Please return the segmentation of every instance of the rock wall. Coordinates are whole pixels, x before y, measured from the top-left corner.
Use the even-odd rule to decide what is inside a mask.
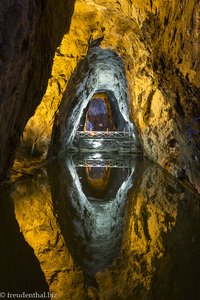
[[[136,148],[140,149],[135,126],[130,122],[129,111],[129,103],[126,77],[123,63],[120,58],[116,53],[110,50],[102,49],[99,46],[97,41],[90,46],[86,58],[79,63],[77,70],[71,78],[59,108],[59,112],[56,116],[56,120],[51,139],[51,145],[49,153],[58,154],[59,151],[64,150],[72,143],[81,121],[85,110],[92,96],[99,91],[106,91],[110,96],[111,102],[116,112],[117,118],[121,128],[120,127],[119,132],[124,130],[132,132],[132,137],[134,141]]]
[[[122,58],[125,65],[128,83],[131,117],[139,132],[139,137],[142,142],[145,154],[151,159],[158,163],[176,177],[181,178],[187,177],[199,188],[198,170],[199,166],[199,93],[200,84],[199,77],[199,4],[194,1],[185,0],[181,4],[177,1],[133,1],[104,1],[98,0],[88,1],[76,0],[74,14],[72,20],[69,33],[65,35],[55,55],[53,68],[47,91],[41,104],[38,108],[35,115],[28,123],[24,135],[24,143],[37,150],[44,155],[50,142],[53,122],[61,100],[73,73],[78,71],[78,63],[87,55],[87,51],[92,41],[97,39],[101,39],[100,47],[105,48],[110,48]]]
[[[7,1],[2,0],[0,4],[0,103],[0,141],[1,145],[0,152],[0,180],[1,184],[9,174],[9,170],[13,163],[16,149],[25,126],[30,116],[34,114],[35,109],[40,102],[42,97],[45,92],[50,75],[55,49],[59,45],[63,35],[69,27],[70,20],[73,10],[73,5],[74,1],[60,1],[56,6],[53,0],[44,1],[40,0],[16,1],[11,0]]]

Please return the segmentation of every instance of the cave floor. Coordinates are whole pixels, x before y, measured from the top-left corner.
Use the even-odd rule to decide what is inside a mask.
[[[138,155],[119,155],[110,157],[100,154],[67,155],[63,153],[59,158],[54,160],[29,177],[23,177],[0,191],[0,256],[1,266],[0,291],[10,297],[8,293],[31,294],[29,298],[34,299],[33,294],[37,292],[41,299],[55,299],[147,299],[151,300],[162,299],[186,300],[191,299],[200,299],[199,275],[200,271],[200,197],[176,181],[158,166],[142,158]]]

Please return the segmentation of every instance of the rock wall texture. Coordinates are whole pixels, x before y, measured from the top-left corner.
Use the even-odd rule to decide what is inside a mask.
[[[91,45],[85,59],[80,62],[75,73],[72,77],[68,85],[61,104],[59,108],[59,115],[57,115],[51,139],[51,146],[48,153],[58,154],[59,151],[64,150],[72,143],[81,122],[83,122],[83,113],[94,94],[99,91],[106,91],[110,96],[110,102],[115,110],[117,123],[119,126],[119,132],[124,130],[132,132],[132,138],[137,148],[139,149],[139,144],[137,131],[134,125],[130,122],[129,113],[129,107],[130,105],[128,97],[127,82],[123,63],[120,58],[116,53],[110,50],[102,49],[99,47],[98,42]]]
[[[130,109],[130,115],[139,132],[139,136],[146,155],[178,178],[188,177],[195,185],[199,189],[198,171],[199,167],[199,132],[200,127],[199,118],[200,73],[199,62],[199,45],[200,7],[197,1],[184,0],[181,4],[177,1],[131,1],[124,0],[116,1],[109,1],[94,0],[88,1],[76,0],[75,7],[69,33],[65,35],[55,55],[51,78],[45,95],[33,118],[28,122],[24,135],[24,142],[33,150],[38,150],[41,155],[45,154],[50,142],[55,113],[57,112],[61,101],[74,72],[78,72],[79,63],[86,55],[92,41],[99,39],[101,48],[110,48],[118,54],[124,62],[128,84]]]
[[[3,182],[9,174],[9,170],[13,163],[16,149],[25,126],[30,116],[34,114],[35,109],[40,102],[42,97],[45,92],[50,74],[55,50],[69,26],[71,15],[73,11],[73,5],[74,1],[61,1],[55,6],[54,0],[43,1],[39,0],[33,1],[23,1],[3,0],[0,4],[0,145],[0,182]]]

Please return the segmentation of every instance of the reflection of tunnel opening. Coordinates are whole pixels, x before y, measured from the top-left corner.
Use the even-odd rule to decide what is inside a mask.
[[[78,173],[83,190],[84,193],[90,201],[106,201],[110,200],[115,197],[119,188],[128,175],[127,169],[122,169],[118,168],[114,169],[109,167],[104,166],[106,167],[95,167],[77,168],[77,173]]]
[[[78,158],[73,162],[72,157],[66,158],[64,153],[60,157],[56,168],[49,165],[48,172],[50,177],[52,196],[56,211],[58,211],[58,220],[63,236],[76,264],[82,268],[86,284],[97,286],[95,276],[97,272],[102,271],[109,267],[117,256],[120,250],[124,221],[126,203],[128,191],[132,187],[134,174],[137,174],[137,164],[135,160],[130,163],[129,168],[108,168],[109,171],[107,176],[109,181],[102,195],[97,197],[93,194],[85,176],[87,167],[78,167],[82,161],[82,157]],[[94,172],[89,174],[91,178],[100,178],[105,172],[106,166],[99,170],[92,169]]]
[[[104,192],[108,185],[110,174],[110,168],[104,167],[97,167],[99,168],[91,167],[86,167],[86,177],[88,185],[96,192],[100,192],[98,191]]]

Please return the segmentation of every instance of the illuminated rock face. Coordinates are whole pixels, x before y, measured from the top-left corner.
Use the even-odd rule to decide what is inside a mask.
[[[132,190],[127,208],[127,216],[121,250],[119,255],[110,268],[102,272],[97,273],[98,293],[99,299],[155,299],[182,299],[186,300],[191,297],[195,299],[199,299],[199,288],[197,282],[199,266],[198,253],[199,246],[196,239],[199,231],[199,225],[198,221],[199,209],[198,207],[199,199],[179,185],[160,168],[154,165],[149,164],[144,166],[143,174],[140,186]]]
[[[112,49],[124,62],[127,80],[129,99],[129,108],[131,112],[131,119],[137,128],[146,155],[176,176],[183,176],[185,172],[190,179],[198,187],[199,141],[199,90],[200,86],[199,49],[199,4],[195,1],[184,0],[181,4],[176,1],[163,1],[137,0],[133,2],[128,0],[112,1],[91,0],[91,1],[76,0],[75,6],[69,33],[65,35],[55,57],[51,76],[46,94],[34,117],[29,122],[24,133],[24,143],[39,149],[41,154],[46,153],[51,139],[51,134],[55,115],[67,86],[71,83],[70,79],[78,68],[78,63],[85,58],[92,41],[100,39],[100,47]],[[23,109],[16,108],[14,114],[10,106],[2,112],[2,116],[6,116],[5,126],[13,129],[13,134],[19,138],[18,126],[23,128],[27,119],[23,123],[24,110],[29,110],[28,105],[24,105],[24,98],[19,94],[19,101]],[[37,73],[37,85],[32,78],[32,73],[30,72],[31,91],[38,91],[42,96],[38,82],[41,82],[41,77],[44,72]],[[6,141],[2,138],[3,143],[11,151],[2,151],[12,158],[14,154],[11,149],[15,148],[15,143],[5,137]],[[35,106],[39,103],[38,97],[33,98],[28,88],[27,96],[29,98],[32,114]],[[33,59],[34,66],[29,68],[35,72],[35,68],[43,68],[43,59]],[[1,166],[8,166],[7,159],[3,153]],[[57,27],[49,31],[51,37],[58,33]],[[4,90],[13,93],[11,85]],[[28,82],[22,78],[25,86],[29,86]],[[13,123],[13,127],[9,124],[11,118]],[[67,15],[65,9],[62,16]],[[38,33],[40,29],[38,25]]]
[[[68,93],[68,87],[72,85],[74,69],[79,70],[79,63],[86,55],[91,42],[101,38],[100,47],[114,50],[124,62],[128,86],[129,106],[132,121],[137,127],[144,151],[149,158],[157,162],[175,176],[182,176],[186,173],[192,181],[196,180],[196,185],[198,189],[198,179],[193,175],[197,167],[196,163],[198,159],[199,123],[198,119],[199,105],[198,99],[200,83],[199,68],[199,5],[192,1],[185,1],[180,5],[175,1],[169,2],[134,1],[134,3],[125,0],[117,1],[76,1],[76,3],[69,34],[65,35],[55,57],[52,73],[46,94],[34,117],[27,126],[24,138],[44,152],[47,150],[50,140],[54,113],[57,109],[65,91]],[[63,114],[62,107],[59,113]],[[192,169],[195,162],[194,171]]]
[[[94,94],[102,91],[109,95],[111,105],[113,108],[116,121],[118,125],[118,130],[121,131],[125,130],[131,132],[136,145],[139,147],[139,143],[135,126],[130,122],[130,112],[128,104],[129,101],[128,96],[127,83],[125,71],[123,63],[116,53],[109,49],[110,50],[101,49],[95,42],[89,49],[86,59],[81,62],[70,82],[63,97],[56,119],[55,125],[53,131],[50,150],[50,154],[57,154],[60,150],[64,150],[72,144],[77,130],[79,129],[81,123],[85,124],[85,115],[87,112],[89,103]]]
[[[27,243],[34,249],[34,253],[39,262],[49,288],[49,290],[52,294],[57,295],[58,300],[73,299],[85,299],[86,293],[84,285],[82,272],[74,265],[73,259],[67,247],[61,232],[55,213],[51,197],[50,187],[49,186],[45,175],[38,177],[37,183],[33,181],[26,182],[22,182],[16,185],[12,195],[14,206],[15,216],[18,222],[21,231]],[[36,186],[40,186],[39,190]]]

